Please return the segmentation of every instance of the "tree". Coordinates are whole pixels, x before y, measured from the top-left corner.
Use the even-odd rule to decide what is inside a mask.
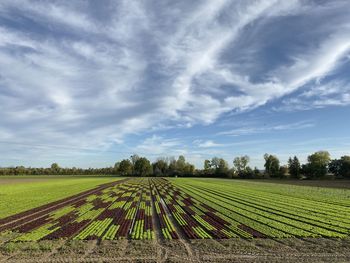
[[[125,159],[121,161],[119,165],[119,170],[118,168],[119,173],[123,176],[131,175],[133,171],[133,166],[130,160],[129,159]]]
[[[134,170],[135,174],[142,177],[144,176],[148,176],[148,175],[152,174],[152,167],[150,162],[147,158],[143,157],[139,158],[138,158],[135,163]]]
[[[306,176],[310,178],[319,178],[323,177],[327,174],[328,170],[328,165],[330,161],[330,156],[329,152],[325,151],[318,151],[308,156],[308,162],[306,166]]]
[[[180,175],[183,175],[185,171],[186,163],[185,157],[182,155],[181,154],[178,158],[178,160],[176,162],[176,169]]]
[[[290,175],[293,178],[300,178],[301,168],[300,162],[296,156],[293,157],[295,158],[291,158],[291,156],[288,161],[288,167]]]
[[[337,177],[341,177],[350,178],[350,156],[343,156],[339,159],[336,159],[332,160],[329,164],[329,171],[335,175]]]
[[[329,166],[329,171],[335,175],[337,177],[341,177],[341,169],[342,163],[340,159],[334,159],[330,161]]]
[[[287,165],[286,167],[284,164],[284,166],[280,166],[279,171],[279,177],[282,178],[286,178],[288,174],[289,170]]]
[[[130,156],[130,158],[132,165],[132,174],[136,175],[135,174],[135,173],[134,169],[136,161],[140,158],[137,154],[134,154]]]
[[[341,176],[345,177],[346,178],[350,178],[350,156],[342,156],[340,160],[341,160],[341,165],[340,172]]]
[[[217,157],[213,157],[211,161],[211,166],[214,170],[218,169],[220,163],[220,159]]]
[[[214,171],[215,175],[221,177],[227,177],[228,175],[228,170],[229,170],[227,162],[224,159],[216,157],[213,157],[211,161],[211,166]]]
[[[195,166],[192,164],[188,163],[187,162],[184,170],[184,174],[188,176],[190,176],[194,175],[195,170]]]
[[[176,161],[177,160],[173,157],[171,157],[169,161],[169,165],[168,172],[170,176],[174,176],[178,175]]]
[[[265,166],[264,164],[265,170],[265,172],[268,176],[273,177],[275,178],[280,176],[279,169],[280,169],[280,165],[279,160],[276,156],[272,155],[270,155],[266,153],[264,156],[265,162]]]
[[[60,170],[61,169],[57,163],[53,163],[51,166],[51,170],[53,174],[59,174]]]
[[[205,160],[204,163],[204,173],[206,174],[210,174],[211,172],[211,164],[210,160]]]
[[[257,167],[255,167],[254,170],[254,178],[262,178],[263,175]]]
[[[119,170],[120,162],[116,162],[113,169],[113,173],[116,174],[117,174]]]
[[[152,164],[153,168],[154,175],[159,176],[166,176],[168,171],[168,163],[166,159],[162,159],[160,157],[157,161]]]
[[[224,159],[220,158],[219,161],[219,165],[216,172],[220,175],[225,176],[226,176],[229,168],[228,169],[228,164]]]
[[[245,177],[244,174],[247,170],[247,166],[249,162],[249,157],[247,155],[243,156],[234,158],[233,163],[235,172],[237,172],[240,177]]]

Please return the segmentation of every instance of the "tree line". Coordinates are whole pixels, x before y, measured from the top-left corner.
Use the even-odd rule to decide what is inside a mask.
[[[99,168],[90,168],[86,169],[73,167],[74,168],[62,168],[57,163],[53,163],[50,168],[36,168],[20,166],[14,167],[0,167],[0,175],[109,175],[132,176],[138,176],[142,177],[146,176],[187,177],[212,177],[249,179],[272,178],[317,179],[326,178],[350,178],[350,156],[343,156],[338,159],[331,159],[330,154],[326,151],[318,151],[308,156],[307,163],[301,164],[297,156],[289,157],[287,165],[281,165],[279,159],[276,155],[266,154],[263,156],[265,161],[264,170],[260,170],[256,167],[252,169],[249,165],[250,159],[247,155],[234,158],[232,162],[232,168],[230,168],[227,161],[222,158],[215,157],[205,160],[203,169],[195,169],[194,165],[186,161],[185,157],[181,155],[177,158],[171,157],[161,157],[152,163],[145,157],[141,157],[135,154],[116,163],[113,167]]]

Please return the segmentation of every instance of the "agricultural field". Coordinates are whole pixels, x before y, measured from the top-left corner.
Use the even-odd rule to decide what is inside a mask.
[[[50,190],[52,201],[46,198],[40,202],[31,200],[30,194],[35,195],[35,187],[31,186],[26,194],[26,203],[15,202],[11,203],[11,196],[4,196],[1,200],[1,207],[9,203],[11,208],[0,214],[0,246],[8,252],[14,247],[19,247],[31,244],[62,244],[79,244],[83,246],[92,242],[104,246],[117,245],[127,250],[131,246],[150,247],[150,255],[164,256],[154,244],[163,244],[159,247],[175,246],[174,250],[182,249],[187,257],[199,257],[201,249],[205,248],[209,251],[216,247],[230,254],[232,247],[242,246],[263,247],[295,250],[291,244],[308,243],[303,245],[320,242],[329,246],[329,242],[335,242],[331,247],[349,248],[350,222],[350,190],[286,185],[235,180],[214,179],[154,178],[110,178],[87,183],[83,181],[79,191],[73,186],[69,187],[65,185]],[[62,194],[65,188],[72,194],[68,196]],[[11,185],[7,183],[1,191]],[[28,210],[23,210],[25,203]],[[345,257],[350,255],[342,252]],[[26,189],[22,184],[20,189]]]
[[[74,195],[80,192],[85,191],[102,184],[118,180],[119,178],[97,176],[93,177],[67,176],[0,176],[0,218],[2,218],[33,208]]]

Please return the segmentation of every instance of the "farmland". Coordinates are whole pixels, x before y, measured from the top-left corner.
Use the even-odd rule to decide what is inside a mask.
[[[96,177],[95,181],[82,179],[80,187],[65,182],[61,187],[56,186],[57,194],[53,188],[49,188],[51,200],[44,197],[31,201],[29,195],[35,193],[33,189],[38,189],[40,184],[44,184],[43,191],[48,188],[47,182],[28,183],[27,203],[15,201],[11,203],[13,196],[9,195],[1,199],[1,205],[11,204],[11,208],[2,213],[0,219],[0,234],[2,247],[19,246],[33,242],[40,244],[44,242],[74,242],[78,243],[95,242],[106,244],[106,242],[142,242],[143,246],[157,242],[183,245],[216,242],[230,242],[244,244],[248,242],[288,242],[292,240],[335,240],[348,245],[350,230],[350,190],[273,184],[238,180],[166,178],[104,178],[99,181]],[[2,191],[7,187],[14,187],[7,183]],[[69,194],[63,194],[65,187]],[[22,184],[18,189],[26,189]],[[44,196],[38,192],[37,196]]]
[[[92,188],[100,184],[106,183],[117,180],[116,178],[106,177],[94,177],[60,176],[5,176],[0,178],[0,218],[3,218],[19,212],[40,206],[75,194]]]

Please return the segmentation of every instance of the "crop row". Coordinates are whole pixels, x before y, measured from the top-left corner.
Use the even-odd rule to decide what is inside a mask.
[[[221,239],[237,237],[241,235],[246,237],[251,236],[247,232],[234,228],[238,231],[233,231],[231,224],[218,214],[216,210],[209,206],[199,202],[189,195],[182,192],[181,189],[173,189],[169,182],[165,180],[158,179],[154,180],[157,190],[174,217],[185,233],[190,238],[217,238]]]
[[[165,239],[177,239],[183,236],[192,239],[222,239],[242,237],[247,238],[319,237],[345,237],[350,235],[350,220],[348,208],[341,209],[341,205],[337,204],[333,212],[328,202],[323,207],[321,201],[301,198],[276,192],[269,193],[258,189],[244,186],[240,187],[202,181],[154,178],[150,179],[142,178],[134,178],[103,185],[89,191],[28,211],[0,220],[0,235],[10,231],[15,236],[12,241],[35,241],[43,239],[59,239],[64,238],[82,240],[96,239],[103,240],[126,239],[154,239],[156,230]]]
[[[346,237],[350,228],[335,226],[326,221],[321,222],[319,218],[314,218],[303,213],[299,215],[293,212],[293,208],[289,209],[279,207],[280,210],[274,206],[273,200],[267,203],[262,202],[258,197],[250,197],[227,191],[224,187],[219,191],[209,185],[196,183],[198,184],[186,184],[176,183],[180,188],[217,209],[223,214],[250,227],[263,233],[268,236],[277,237],[286,237],[290,236],[303,237],[316,237],[320,236],[333,237]]]
[[[19,234],[13,241],[32,241],[42,239],[73,238],[78,239],[96,239],[94,238],[109,239],[120,238],[129,236],[131,229],[132,223],[135,217],[144,184],[136,180],[128,180],[130,181],[96,191],[92,194],[78,200],[71,204],[52,211],[48,208],[48,213],[42,214],[35,218],[31,218],[27,222],[23,222],[19,219],[20,223],[14,227],[5,229],[11,231]],[[149,235],[147,237],[152,238],[150,231],[153,227],[149,216],[148,219],[147,227]]]
[[[93,195],[87,197],[72,205],[64,207],[48,214],[40,218],[38,218],[26,224],[24,224],[14,230],[24,234],[16,238],[15,241],[20,241],[44,239],[71,238],[82,229],[89,225],[93,220],[98,218],[108,207],[122,195],[123,191],[130,191],[132,190],[127,190],[125,185],[121,184],[103,190]]]

